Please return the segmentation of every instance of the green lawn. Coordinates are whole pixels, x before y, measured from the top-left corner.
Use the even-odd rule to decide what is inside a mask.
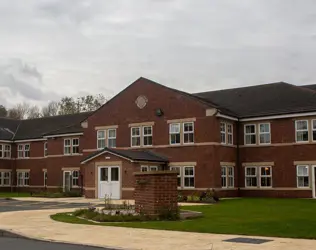
[[[0,192],[0,198],[7,198],[22,197],[31,197],[30,193],[26,193],[10,192]]]
[[[281,237],[300,238],[316,239],[316,200],[302,199],[268,199],[255,198],[251,199],[239,199],[223,200],[219,203],[215,205],[200,206],[188,207],[190,206],[182,207],[182,209],[202,211],[205,217],[196,219],[184,221],[148,222],[109,223],[94,224],[102,226],[106,225],[126,227],[156,229],[185,231],[205,233],[235,234],[246,235],[271,236]],[[93,224],[95,223],[89,222],[63,213],[50,216],[52,219],[69,223],[88,224]]]

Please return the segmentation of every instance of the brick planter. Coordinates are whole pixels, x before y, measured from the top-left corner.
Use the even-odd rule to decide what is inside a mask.
[[[177,212],[177,171],[153,171],[151,172],[135,172],[135,192],[134,194],[136,211],[141,212],[147,215],[157,215],[166,210],[167,209],[171,212]]]

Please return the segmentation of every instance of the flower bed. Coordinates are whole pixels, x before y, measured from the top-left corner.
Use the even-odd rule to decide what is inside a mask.
[[[195,192],[194,194],[190,195],[183,195],[181,191],[178,194],[178,202],[189,203],[205,203],[210,204],[217,203],[219,200],[218,196],[216,194],[215,190],[213,190],[207,189],[206,191],[202,192]]]

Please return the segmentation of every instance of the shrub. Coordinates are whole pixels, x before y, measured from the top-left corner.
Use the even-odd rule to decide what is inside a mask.
[[[206,191],[202,192],[199,198],[199,200],[204,202],[213,203],[217,202],[219,200],[217,196],[216,195],[215,190],[213,190],[207,189]]]
[[[72,214],[75,216],[81,216],[88,210],[86,209],[77,209],[79,210],[75,210]]]
[[[161,220],[178,220],[180,217],[180,212],[178,206],[175,207],[171,206],[165,206],[167,207],[162,207],[160,211],[159,210],[158,219]]]

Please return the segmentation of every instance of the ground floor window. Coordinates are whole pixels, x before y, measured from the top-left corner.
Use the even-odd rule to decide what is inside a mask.
[[[223,188],[227,188],[234,187],[234,168],[232,167],[226,166],[222,166],[221,169],[221,178],[222,186]]]
[[[305,165],[298,165],[297,168],[297,186],[300,187],[309,187],[309,166]]]
[[[170,170],[177,171],[178,173],[178,188],[194,188],[195,186],[195,167],[193,166],[172,166],[171,165]]]
[[[21,172],[23,171],[17,173],[17,186],[29,186],[30,173],[29,171]]]
[[[79,186],[79,171],[77,170],[73,171],[72,172],[72,186]]]
[[[158,171],[158,166],[141,166],[141,172],[156,171]]]
[[[0,186],[10,186],[11,184],[11,172],[7,171],[7,173],[5,170],[4,172],[0,172]]]
[[[245,187],[272,187],[272,167],[270,166],[252,166],[250,167],[246,167],[245,170]]]

